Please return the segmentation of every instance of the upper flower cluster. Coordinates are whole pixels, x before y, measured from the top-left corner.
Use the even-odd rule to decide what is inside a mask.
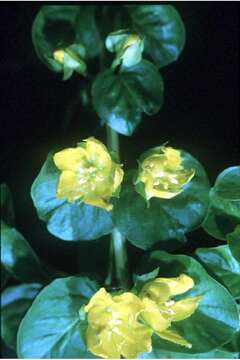
[[[181,154],[179,150],[174,149],[170,147],[161,146],[161,147],[153,149],[149,155],[145,157],[141,163],[140,161],[138,176],[135,182],[135,184],[143,183],[145,192],[144,196],[148,200],[153,197],[156,197],[165,199],[169,199],[174,197],[183,191],[183,186],[191,180],[195,173],[194,169],[186,169],[183,167]]]
[[[57,197],[66,199],[70,202],[80,199],[87,204],[96,206],[108,210],[108,211],[112,209],[112,205],[109,201],[121,183],[123,178],[123,170],[121,169],[121,165],[115,163],[112,159],[105,146],[93,137],[90,137],[82,142],[75,148],[69,148],[59,152],[54,155],[54,163],[61,172],[57,189]]]
[[[84,309],[87,314],[88,325],[86,333],[87,348],[95,355],[105,358],[136,358],[139,353],[152,351],[151,338],[153,333],[164,339],[172,342],[176,344],[190,348],[191,344],[175,331],[170,328],[172,322],[180,321],[186,319],[194,313],[202,296],[191,297],[178,301],[173,300],[172,297],[186,292],[194,286],[193,280],[185,274],[181,274],[178,278],[158,278],[145,284],[137,295],[130,292],[126,292],[119,295],[110,295],[103,287],[92,297]]]

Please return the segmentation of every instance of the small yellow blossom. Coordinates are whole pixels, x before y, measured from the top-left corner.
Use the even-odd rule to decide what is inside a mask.
[[[69,148],[56,153],[53,158],[56,166],[61,172],[57,188],[57,197],[72,202],[79,199],[87,204],[103,208],[109,211],[112,209],[112,204],[109,203],[110,199],[116,191],[121,183],[123,178],[123,171],[120,165],[114,162],[106,148],[101,142],[92,137],[80,142],[76,148]]]
[[[63,64],[64,60],[64,50],[58,49],[60,50],[56,50],[53,54],[54,59],[60,63]]]
[[[132,293],[128,292],[118,295],[113,296],[106,292],[105,288],[101,288],[91,299],[89,303],[85,307],[85,311],[87,314],[88,327],[86,333],[86,339],[88,350],[98,356],[105,358],[121,358],[121,356],[128,358],[136,358],[139,353],[151,351],[151,340],[152,330],[139,322],[137,320],[139,313],[143,310],[144,306],[139,298]]]
[[[138,44],[142,41],[139,35],[137,34],[132,34],[128,36],[124,41],[122,45],[122,49],[125,49],[130,46]]]
[[[189,276],[182,274],[176,278],[158,278],[144,285],[139,295],[145,308],[141,313],[141,315],[144,320],[158,336],[164,339],[186,347],[191,348],[191,344],[179,335],[177,332],[170,329],[172,322],[180,321],[185,319],[192,315],[195,312],[202,297],[201,296],[191,297],[182,300],[176,301],[172,299],[173,296],[182,294],[191,289],[194,285],[193,281]]]
[[[142,183],[144,184],[145,196],[148,201],[151,197],[156,197],[166,199],[170,199],[181,193],[183,190],[183,186],[189,182],[193,177],[196,172],[192,169],[185,169],[182,164],[181,152],[170,147],[161,146],[154,152],[150,155],[146,157],[140,165],[138,176],[134,184]]]

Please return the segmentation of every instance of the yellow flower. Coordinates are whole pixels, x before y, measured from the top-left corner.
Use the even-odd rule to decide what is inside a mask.
[[[79,199],[87,204],[103,208],[109,211],[112,209],[112,204],[109,203],[110,199],[115,193],[122,181],[123,177],[123,170],[121,169],[121,165],[115,163],[112,159],[105,146],[93,137],[90,137],[82,142],[75,148],[69,148],[56,153],[53,158],[56,166],[61,172],[57,188],[57,197],[72,202]]]
[[[152,154],[146,157],[140,165],[138,175],[135,184],[144,183],[145,198],[148,200],[153,197],[156,197],[165,199],[169,199],[174,197],[183,191],[183,186],[189,182],[193,177],[196,171],[183,168],[181,154],[179,150],[176,150],[170,147],[161,146],[155,150]]]
[[[121,358],[121,356],[128,358],[136,358],[139,353],[151,351],[151,340],[152,330],[137,321],[138,316],[144,307],[140,299],[135,295],[129,292],[113,296],[106,292],[105,288],[101,288],[91,299],[84,309],[87,314],[88,328],[87,326],[86,337],[87,347],[89,351],[98,356],[105,358]]]
[[[170,329],[172,322],[180,321],[185,319],[192,315],[195,312],[202,297],[201,296],[191,297],[178,301],[174,301],[172,297],[186,292],[194,286],[193,280],[189,276],[182,274],[176,278],[158,278],[144,285],[139,295],[145,308],[141,313],[141,316],[144,320],[158,336],[164,339],[186,347],[191,348],[191,344],[178,334],[177,332]]]

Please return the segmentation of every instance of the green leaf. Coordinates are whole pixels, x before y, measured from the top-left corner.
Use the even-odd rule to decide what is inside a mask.
[[[173,6],[169,5],[132,5],[128,6],[130,16],[131,16],[134,28],[144,39],[144,48],[146,52],[154,61],[159,67],[165,66],[178,59],[179,56],[183,49],[185,42],[185,28],[180,16]]]
[[[49,276],[45,272],[37,256],[29,244],[25,239],[16,229],[9,226],[2,221],[1,222],[1,263],[4,267],[11,275],[20,280],[24,282],[30,282],[37,281],[42,282],[49,280]]]
[[[213,248],[201,248],[196,251],[196,255],[198,259],[203,265],[209,273],[212,276],[221,283],[230,291],[234,298],[239,299],[240,297],[240,263],[234,259],[228,245],[224,245]]]
[[[87,303],[89,299],[98,289],[97,283],[85,277],[70,277],[62,279],[58,279],[52,282],[51,284],[44,288],[35,300],[22,322],[19,329],[17,343],[18,341],[18,358],[87,358],[94,357],[87,350],[81,334],[81,322],[79,312],[82,305]]]
[[[103,45],[102,40],[101,42],[100,34],[96,25],[95,18],[95,6],[91,5],[84,5],[81,6],[76,19],[76,41],[84,45],[86,52],[86,57],[91,58],[97,56],[101,52]]]
[[[232,254],[239,263],[240,261],[240,225],[238,225],[233,232],[227,235],[227,239],[230,250]]]
[[[133,184],[133,180],[127,181],[123,184],[120,198],[113,208],[113,220],[115,225],[122,234],[134,245],[143,249],[151,248],[154,244],[160,241],[164,242],[167,247],[172,240],[185,241],[184,235],[189,232],[199,227],[205,216],[207,210],[208,202],[209,183],[205,172],[200,163],[189,154],[182,151],[183,165],[186,169],[195,169],[195,174],[192,180],[186,184],[183,192],[172,199],[166,199],[152,198],[149,202],[149,208],[144,199],[135,190]]]
[[[111,213],[98,207],[87,205],[83,203],[70,203],[62,199],[56,198],[56,190],[60,172],[56,167],[53,161],[52,155],[50,153],[39,174],[32,185],[31,194],[32,198],[40,219],[47,223],[47,227],[50,233],[63,240],[90,240],[98,238],[111,232],[113,226],[111,218]]]
[[[0,187],[0,191],[1,195],[0,200],[1,198],[1,217],[8,225],[13,226],[15,221],[14,209],[13,204],[12,196],[9,187],[8,188],[7,184],[1,184]]]
[[[30,307],[34,299],[41,289],[42,285],[34,283],[30,284],[26,284],[9,287],[2,292],[1,297],[1,335],[7,346],[13,349],[16,349],[16,344],[17,332],[21,321],[27,311]]]
[[[160,267],[159,276],[164,277],[176,277],[183,273],[189,275],[194,281],[195,285],[189,292],[177,297],[179,299],[201,295],[203,297],[197,309],[192,316],[182,321],[176,322],[170,327],[177,332],[192,344],[192,348],[188,349],[162,339],[155,335],[153,337],[153,354],[149,357],[154,358],[161,357],[162,352],[185,354],[190,354],[205,353],[216,349],[222,346],[231,340],[233,336],[239,329],[239,315],[236,303],[230,293],[220,284],[215,280],[209,276],[202,266],[193,258],[183,255],[171,255],[165,252],[159,251],[154,251],[149,255],[145,256],[142,262],[141,273],[150,271],[158,266]]]
[[[143,59],[141,62],[134,66],[121,68],[123,69],[116,75],[113,70],[109,69],[99,74],[95,80],[92,87],[92,92],[94,108],[101,119],[103,124],[106,124],[119,133],[130,136],[141,121],[143,112],[148,115],[153,115],[159,111],[163,102],[163,83],[162,78],[157,69],[153,64]]]
[[[232,232],[238,224],[240,226],[240,166],[235,166],[225,169],[217,178],[215,184],[210,193],[210,202],[208,212],[205,220],[203,224],[204,230],[214,237],[221,240],[226,240],[228,234]]]

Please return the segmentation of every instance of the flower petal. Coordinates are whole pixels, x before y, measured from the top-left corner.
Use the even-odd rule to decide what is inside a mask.
[[[139,313],[144,307],[141,300],[135,295],[133,293],[127,292],[120,295],[113,296],[113,300],[116,304],[116,307],[119,313],[120,317],[121,318],[125,317],[127,321],[134,320],[136,320],[136,318]],[[113,307],[114,309],[114,304]]]
[[[156,283],[167,284],[170,290],[170,292],[171,296],[172,296],[184,293],[186,292],[194,286],[194,282],[191,277],[188,276],[184,274],[181,274],[180,276],[173,278],[158,278],[154,280],[154,281],[158,282]]]
[[[184,346],[188,348],[190,348],[193,346],[181,336],[175,331],[171,330],[165,330],[161,332],[157,332],[157,335],[165,340],[172,342],[179,345]]]
[[[103,144],[99,141],[93,137],[84,140],[86,143],[86,149],[88,161],[94,164],[95,164],[96,167],[104,169],[104,171],[110,171],[112,164],[112,160],[108,151],[104,144]]]
[[[195,296],[197,297],[188,298],[175,302],[171,307],[175,314],[171,317],[172,321],[180,321],[185,319],[192,315],[195,311],[197,309],[198,305],[202,298],[202,296]]]
[[[155,332],[162,331],[166,329],[171,325],[171,321],[170,318],[168,318],[162,315],[156,303],[153,301],[147,298],[143,298],[142,301],[145,307],[143,311],[142,310],[141,315],[144,320]]]
[[[89,312],[94,306],[103,306],[101,305],[107,306],[113,303],[112,298],[112,296],[104,289],[106,288],[100,288],[91,298],[88,304],[84,307],[85,312]]]
[[[162,149],[166,157],[167,161],[167,167],[170,169],[176,169],[180,167],[182,162],[181,155],[180,151],[172,148],[170,147],[162,147]]]
[[[71,171],[63,171],[60,176],[57,188],[57,192],[56,196],[59,198],[69,200],[67,201],[72,202],[82,197],[83,194],[81,193],[80,188],[77,177],[75,173]]]
[[[163,303],[168,300],[171,294],[168,285],[168,283],[163,283],[156,281],[159,279],[156,279],[152,281],[145,284],[141,290],[140,294],[140,298],[147,297],[157,303]]]
[[[116,343],[120,344],[120,348],[121,354],[126,358],[137,358],[138,353],[147,352],[151,352],[151,341],[152,331],[148,328],[143,325],[139,324],[134,326],[124,325],[119,326],[118,331],[114,336],[116,340]]]
[[[113,207],[113,205],[107,202],[108,201],[104,199],[99,197],[84,197],[84,200],[83,200],[86,204],[102,208],[108,211],[111,211]]]
[[[86,150],[80,147],[76,147],[78,148],[68,148],[54,154],[53,158],[54,162],[58,169],[62,170],[67,170],[76,171],[79,167],[83,167],[86,161]]]
[[[100,332],[93,327],[89,326],[88,326],[86,334],[87,346],[88,350],[89,350],[94,354],[103,358],[120,358],[121,356],[120,352],[118,348],[113,340],[112,336],[112,332],[110,332],[106,330],[104,330],[99,333]]]

